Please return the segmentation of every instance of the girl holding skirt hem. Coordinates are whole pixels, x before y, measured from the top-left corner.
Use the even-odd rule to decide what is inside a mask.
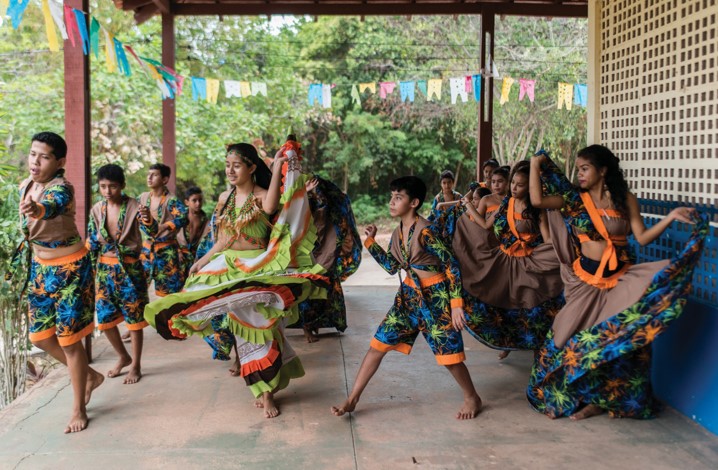
[[[611,417],[651,418],[659,406],[652,394],[650,379],[651,343],[682,311],[690,291],[693,269],[699,258],[708,228],[707,220],[686,207],[676,208],[651,228],[646,228],[641,217],[638,200],[629,190],[619,165],[619,159],[606,147],[593,145],[579,151],[577,161],[579,187],[573,186],[543,151],[532,159],[530,193],[533,206],[549,209],[549,225],[552,242],[561,263],[561,273],[565,288],[566,304],[557,315],[546,341],[534,363],[526,395],[532,407],[552,418],[569,416],[573,419],[582,419],[607,411]],[[692,236],[683,250],[672,260],[636,264],[626,237],[632,232],[639,244],[645,245],[657,239],[673,221],[695,224]]]

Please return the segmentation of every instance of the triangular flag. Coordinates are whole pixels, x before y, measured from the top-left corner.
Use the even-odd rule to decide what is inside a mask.
[[[421,81],[417,81],[417,86],[422,94],[426,97],[427,97],[427,81],[425,80],[419,80]]]
[[[48,41],[49,47],[51,51],[55,52],[59,52],[59,47],[54,21],[49,7],[48,0],[42,0],[42,8]]]
[[[195,101],[202,99],[207,100],[207,92],[206,81],[204,78],[196,77],[191,77],[192,89],[192,99]]]
[[[140,64],[141,68],[146,75],[150,76],[150,72],[149,67],[136,53],[133,48],[129,45],[125,45],[125,48],[137,61]],[[152,73],[157,74],[157,73],[155,69]]]
[[[252,95],[251,86],[249,82],[245,81],[240,81],[240,89],[241,97],[245,98]]]
[[[504,77],[503,81],[502,86],[500,101],[501,105],[505,104],[509,99],[509,94],[512,86],[515,80],[510,77]]]
[[[103,30],[105,35],[105,42],[106,40],[105,49],[106,63],[108,70],[111,74],[117,70],[117,59],[115,51],[114,40],[113,35],[106,30]]]
[[[99,57],[99,35],[101,27],[99,23],[96,18],[92,17],[91,21],[90,32],[90,40],[91,50],[94,54],[96,59]]]
[[[236,97],[241,97],[240,86],[240,82],[233,80],[224,80],[225,95],[227,98]]]
[[[28,6],[29,0],[12,0],[9,5],[7,9],[7,15],[10,16],[13,28],[18,29],[23,16],[24,12]]]
[[[441,99],[442,89],[442,79],[429,79],[428,82],[428,91],[427,100],[432,101],[435,96],[438,101],[442,100]]]
[[[61,38],[62,36],[63,40],[68,40],[68,35],[64,20],[63,19],[63,14],[64,8],[62,4],[58,3],[54,0],[49,1],[49,8],[54,21],[56,26],[60,32]]]
[[[129,63],[122,43],[118,40],[113,38],[115,49],[115,56],[116,56],[120,71],[122,73],[126,76],[131,76],[131,71]]]
[[[492,71],[492,77],[496,79],[500,78],[499,72],[495,62],[491,61]]]
[[[519,79],[519,101],[522,101],[523,97],[527,95],[530,102],[534,102],[535,86],[535,80]]]
[[[353,86],[352,84],[351,95],[352,101],[356,107],[361,105],[361,101],[360,94],[358,88],[356,84],[354,84]]]
[[[251,82],[251,92],[252,96],[262,95],[266,97],[267,95],[267,87],[266,83],[262,82]]]
[[[579,105],[585,107],[587,106],[587,85],[583,84],[574,84],[574,104]]]
[[[67,28],[68,36],[72,46],[75,47],[75,39],[77,35],[79,38],[79,33],[76,18],[72,10],[68,5],[64,5],[64,13],[66,28]]]
[[[83,51],[84,55],[88,55],[90,50],[90,41],[85,14],[81,10],[73,9],[73,12],[75,16],[78,30],[82,44]]]
[[[573,94],[573,88],[572,84],[560,82],[558,84],[558,98],[557,109],[561,109],[564,105],[567,110],[572,110]]]

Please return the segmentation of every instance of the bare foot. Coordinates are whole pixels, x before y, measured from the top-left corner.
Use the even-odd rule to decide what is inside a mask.
[[[257,408],[264,408],[264,403],[263,398],[257,398],[254,402],[254,406]]]
[[[479,413],[482,407],[482,403],[481,398],[477,395],[469,398],[465,398],[465,400],[462,407],[456,415],[456,419],[464,420],[468,419],[472,419],[476,417]]]
[[[592,417],[604,413],[603,409],[596,405],[588,405],[584,407],[584,408],[570,416],[570,419],[576,421]]]
[[[125,384],[134,384],[140,381],[140,380],[142,376],[140,367],[132,367],[123,382]]]
[[[87,405],[90,401],[93,391],[103,383],[106,378],[100,373],[89,367],[86,386],[85,395],[85,404]]]
[[[511,351],[501,351],[498,355],[498,359],[501,360],[502,360],[508,357]]]
[[[263,402],[264,413],[266,418],[272,418],[277,417],[280,413],[280,411],[274,402],[274,398],[272,393],[266,392],[263,394],[264,404]]]
[[[129,330],[122,334],[121,337],[122,341],[127,343],[131,342],[131,335]]]
[[[304,334],[305,338],[308,343],[313,343],[319,341],[319,338],[313,333],[318,333],[318,330],[314,330],[310,327],[304,326],[303,329]]]
[[[87,428],[88,420],[87,415],[85,411],[75,413],[72,417],[64,431],[64,433],[72,433],[79,432]]]
[[[128,356],[124,357],[120,357],[117,363],[114,368],[107,372],[107,377],[112,378],[119,376],[123,368],[130,365],[132,363],[132,359]]]
[[[237,358],[230,369],[229,370],[231,376],[236,377],[237,377],[241,375],[241,365],[239,359]]]
[[[337,416],[341,416],[345,414],[345,413],[349,413],[354,411],[356,406],[356,402],[353,402],[348,399],[345,403],[340,406],[331,406],[331,413]]]

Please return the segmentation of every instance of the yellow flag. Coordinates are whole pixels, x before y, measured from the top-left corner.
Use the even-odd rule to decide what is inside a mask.
[[[46,32],[48,40],[50,50],[54,52],[58,52],[60,50],[57,38],[55,26],[50,10],[48,0],[42,0],[42,9],[44,17],[46,28]],[[7,7],[6,0],[0,0],[0,12],[4,12],[4,7]]]
[[[117,60],[114,45],[114,39],[113,35],[106,30],[104,30],[105,34],[106,48],[106,64],[108,68],[108,72],[112,73],[117,70]]]
[[[9,5],[9,0],[0,0],[0,15],[6,15],[7,10]]]
[[[509,94],[512,86],[515,80],[510,77],[505,77],[503,80],[500,101],[501,106],[509,100]]]

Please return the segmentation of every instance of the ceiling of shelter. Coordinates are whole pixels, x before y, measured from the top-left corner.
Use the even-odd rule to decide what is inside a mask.
[[[116,7],[126,11],[133,11],[136,21],[140,23],[158,14],[191,15],[279,15],[283,14],[304,15],[442,15],[467,14],[478,14],[489,11],[499,14],[538,16],[586,17],[588,0],[330,0],[326,1],[322,0],[114,0]]]

